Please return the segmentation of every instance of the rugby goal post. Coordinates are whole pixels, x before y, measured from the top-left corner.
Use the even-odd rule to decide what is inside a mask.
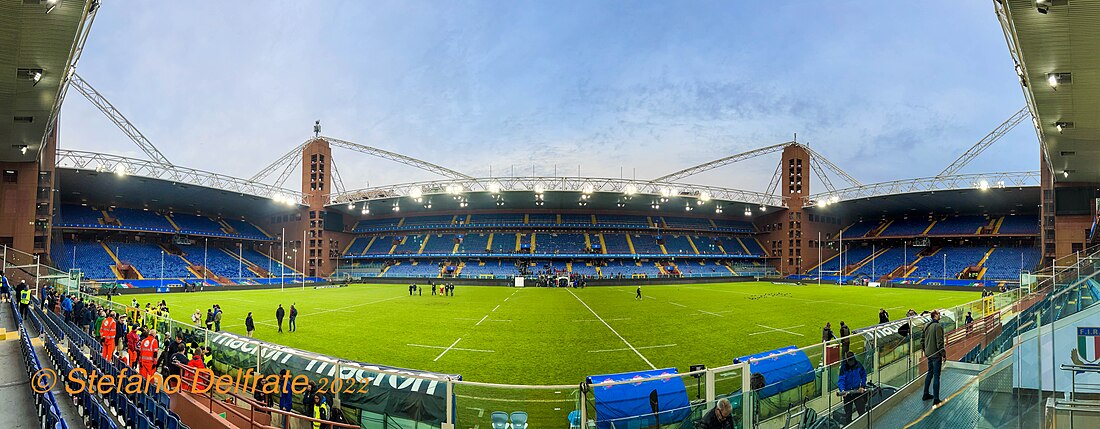
[[[820,285],[824,276],[833,275],[837,276],[836,284],[844,284],[843,279],[842,280],[843,275],[841,270],[819,270],[818,276],[818,284]]]

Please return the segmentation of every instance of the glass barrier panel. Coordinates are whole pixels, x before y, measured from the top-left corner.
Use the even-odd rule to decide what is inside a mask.
[[[503,429],[507,423],[516,428],[579,427],[582,402],[579,386],[560,386],[556,387],[491,385],[476,383],[454,382],[453,387],[456,427],[469,428],[478,427]],[[595,421],[596,415],[592,413],[586,417],[591,421]]]

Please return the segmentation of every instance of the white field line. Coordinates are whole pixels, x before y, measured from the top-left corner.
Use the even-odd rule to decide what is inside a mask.
[[[657,369],[652,363],[624,338],[613,328],[606,322],[579,297],[570,290],[566,290],[572,295],[602,323],[610,330],[633,351],[647,364],[653,369]]]
[[[593,319],[574,319],[573,322],[598,322],[601,320]],[[606,320],[615,321],[621,321],[630,320],[630,318],[614,318],[612,319],[608,319]]]
[[[668,302],[671,304],[679,307],[683,307],[685,308],[688,306],[674,302]]]
[[[632,349],[628,348],[621,348],[619,349],[595,350],[589,350],[589,353],[618,352],[616,351],[628,351]],[[637,347],[637,349],[650,349],[657,348],[674,347],[678,344],[663,344],[665,345],[645,346]]]
[[[454,343],[448,347],[436,357],[433,361],[437,361],[450,350],[462,339],[458,338]]]
[[[500,305],[499,304],[492,310],[491,311],[491,312],[495,312],[498,308],[499,310]]]
[[[426,345],[408,343],[407,346],[427,348],[438,349],[447,349],[457,351],[481,352],[484,353],[494,353],[495,351],[491,350],[471,349],[467,348],[455,347],[447,348],[449,347]]]
[[[759,332],[761,333],[765,333],[778,331],[800,336],[805,336],[804,334],[792,332],[785,329],[791,329],[803,326],[804,325],[795,326],[784,329],[767,326],[768,325],[757,324],[757,326],[765,328],[772,331]],[[758,333],[754,333],[749,335],[754,335]]]
[[[474,325],[477,326],[478,326],[488,318],[488,315],[485,315],[485,316]]]
[[[483,397],[455,394],[454,396],[460,398],[484,401],[486,401],[516,403],[554,403],[575,402],[576,400],[571,398],[553,399],[508,399],[488,397]]]
[[[720,314],[702,310],[696,310],[698,311],[705,314],[712,315],[718,317],[725,317]]]

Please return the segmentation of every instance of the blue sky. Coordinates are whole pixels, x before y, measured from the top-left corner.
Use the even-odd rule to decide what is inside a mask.
[[[794,133],[864,183],[934,175],[1025,103],[990,2],[937,0],[917,2],[818,1],[636,2],[584,1],[568,2],[498,1],[476,2],[368,1],[103,2],[78,70],[176,164],[247,178],[310,136],[313,120],[321,119],[325,134],[417,157],[473,175],[549,174],[598,176],[651,178],[726,155],[790,140]],[[86,100],[72,90],[63,109],[61,147],[143,157],[135,146]],[[1026,121],[964,170],[970,172],[1037,170],[1039,152],[1034,132]],[[433,178],[427,172],[337,149],[336,162],[348,189]],[[778,158],[774,155],[690,177],[689,182],[757,190],[765,188]]]

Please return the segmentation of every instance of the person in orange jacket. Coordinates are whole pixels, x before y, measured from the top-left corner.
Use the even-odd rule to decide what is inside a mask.
[[[112,358],[115,349],[117,329],[114,312],[109,312],[100,326],[100,336],[102,339],[103,343],[102,358],[109,360]]]
[[[157,355],[159,352],[159,343],[155,334],[155,328],[149,327],[145,337],[141,341],[138,348],[139,356],[139,371],[142,376],[148,379],[153,379],[156,374]]]

